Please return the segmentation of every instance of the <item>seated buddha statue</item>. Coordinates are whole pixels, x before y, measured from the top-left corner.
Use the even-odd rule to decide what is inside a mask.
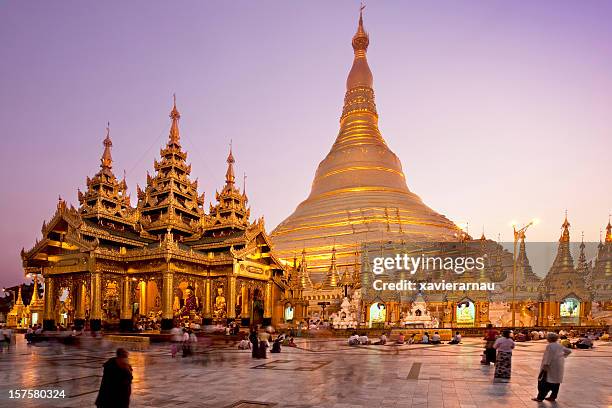
[[[213,314],[215,319],[221,319],[225,317],[226,315],[226,300],[223,293],[223,288],[219,287],[217,290],[217,295],[215,299],[214,311]]]
[[[182,311],[182,315],[188,315],[193,312],[194,314],[199,308],[198,300],[193,291],[193,289],[190,285],[185,292],[186,297],[184,305]]]

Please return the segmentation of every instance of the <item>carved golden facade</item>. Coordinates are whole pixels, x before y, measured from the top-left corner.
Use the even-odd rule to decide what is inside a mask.
[[[239,319],[243,324],[260,323],[266,324],[282,322],[284,305],[291,295],[287,274],[270,250],[271,244],[265,231],[263,218],[250,223],[246,194],[235,187],[233,170],[234,158],[230,151],[225,187],[216,196],[217,204],[211,206],[210,215],[203,212],[204,196],[197,193],[197,181],[191,181],[187,155],[180,146],[179,122],[180,116],[175,101],[171,114],[171,125],[168,142],[160,152],[161,159],[154,162],[155,176],[148,175],[145,190],[138,188],[138,205],[132,208],[125,180],[119,181],[112,172],[111,141],[108,128],[99,172],[92,178],[87,178],[87,192],[78,194],[80,206],[77,210],[60,198],[55,214],[50,221],[43,223],[42,236],[30,250],[21,253],[25,269],[30,273],[41,273],[44,280],[44,321],[48,328],[59,322],[81,326],[88,321],[93,330],[98,330],[102,323],[120,323],[122,328],[129,328],[134,318],[147,315],[161,320],[163,330],[169,328],[176,318],[207,322]]]
[[[370,307],[379,303],[385,306],[386,312],[384,324],[390,327],[415,324],[431,327],[480,327],[490,323],[499,326],[512,326],[512,288],[516,284],[515,307],[517,327],[572,325],[603,325],[612,323],[612,241],[612,225],[608,224],[605,242],[600,243],[594,265],[586,259],[584,242],[580,245],[580,257],[575,263],[570,251],[570,223],[565,217],[555,259],[546,276],[542,279],[534,273],[528,259],[524,233],[519,236],[515,281],[513,277],[513,255],[499,244],[484,237],[474,240],[468,237],[436,254],[444,257],[457,255],[452,252],[460,251],[463,256],[486,256],[485,268],[478,272],[466,272],[462,274],[417,271],[414,275],[398,277],[418,282],[490,282],[496,285],[494,291],[461,291],[429,290],[425,292],[411,291],[377,291],[372,289],[372,273],[367,251],[362,252],[359,260],[355,257],[353,266],[345,267],[340,280],[333,279],[334,271],[338,272],[334,250],[329,261],[331,265],[326,274],[317,282],[312,282],[304,249],[301,263],[292,269],[302,281],[302,292],[306,307],[306,314],[313,320],[342,321],[340,315],[350,313],[342,308],[342,303],[359,306],[354,312],[358,323],[362,326],[372,325]],[[404,242],[381,242],[375,253],[395,254],[410,251]],[[461,305],[469,303],[472,308],[472,320],[468,321],[460,317]],[[428,318],[414,315],[416,309]],[[340,322],[339,327],[347,327],[346,322]]]
[[[352,40],[354,55],[353,64],[348,76],[339,132],[329,153],[318,166],[309,197],[299,205],[291,215],[277,226],[271,235],[277,255],[287,262],[304,248],[307,252],[308,262],[314,275],[324,275],[329,270],[332,248],[336,249],[337,266],[343,268],[352,264],[354,255],[362,242],[385,240],[434,241],[457,241],[461,232],[453,223],[424,204],[420,198],[408,189],[400,161],[387,145],[378,128],[378,115],[374,98],[373,77],[366,56],[369,40],[360,14],[358,29]]]

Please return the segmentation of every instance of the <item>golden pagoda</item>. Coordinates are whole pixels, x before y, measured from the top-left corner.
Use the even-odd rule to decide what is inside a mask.
[[[378,128],[378,115],[375,104],[372,73],[368,65],[366,54],[370,37],[364,28],[361,11],[357,31],[352,40],[354,55],[353,65],[347,77],[344,105],[340,119],[340,130],[330,151],[319,165],[308,198],[300,204],[292,214],[278,225],[271,235],[278,256],[288,262],[296,251],[305,247],[311,270],[323,274],[330,268],[332,247],[337,249],[337,264],[342,267],[352,265],[353,256],[362,242],[386,240],[427,241],[456,241],[460,230],[454,223],[425,205],[419,197],[408,189],[400,161],[387,145]]]
[[[590,311],[590,303],[591,295],[587,289],[585,281],[586,276],[582,276],[575,267],[570,248],[570,224],[566,215],[562,227],[562,231],[559,241],[557,254],[549,271],[543,281],[543,296],[544,302],[541,314],[547,324],[565,323],[570,324],[580,324],[581,320],[585,318]]]
[[[19,285],[18,292],[15,302],[13,306],[9,312],[7,316],[7,323],[8,327],[23,327],[23,320],[26,314],[26,307],[24,304],[22,296],[22,287],[23,286]]]

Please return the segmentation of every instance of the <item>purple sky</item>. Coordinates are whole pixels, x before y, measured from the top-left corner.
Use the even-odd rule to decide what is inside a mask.
[[[0,287],[21,281],[19,249],[32,247],[42,224],[52,216],[59,195],[76,204],[76,189],[98,170],[106,121],[110,120],[115,173],[120,176],[125,168],[134,202],[137,183],[142,184],[168,134],[172,92],[177,94],[183,144],[208,200],[222,184],[229,141],[233,139],[238,174],[247,171],[247,189],[254,216],[264,215],[269,232],[308,195],[316,167],[331,146],[337,133],[346,77],[352,61],[351,38],[355,30],[359,3],[355,1],[129,2],[32,1],[0,3],[0,121],[2,125],[0,225]],[[584,231],[586,240],[596,241],[611,209],[610,156],[612,133],[612,5],[610,1],[562,2],[453,1],[369,2],[364,18],[371,39],[368,57],[374,76],[381,130],[392,150],[401,158],[409,187],[429,205],[459,224],[469,221],[471,234],[478,236],[483,225],[489,237],[511,240],[510,220],[525,222],[536,216],[543,221],[529,231],[528,240],[553,241],[558,238],[564,210],[568,208],[574,240]]]

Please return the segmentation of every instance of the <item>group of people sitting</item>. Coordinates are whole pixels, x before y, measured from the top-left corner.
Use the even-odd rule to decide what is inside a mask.
[[[418,342],[416,333],[412,333],[410,337],[406,340],[406,336],[402,333],[399,334],[394,344],[398,345],[411,344],[442,344],[442,340],[438,331],[435,331],[433,335],[430,336],[428,332],[424,332],[422,338]],[[356,331],[348,339],[348,346],[365,345],[386,345],[388,341],[388,336],[384,332],[379,336],[379,341],[372,343],[364,332],[360,336]],[[449,344],[461,344],[461,335],[458,330],[448,343]]]
[[[297,347],[293,336],[280,333],[272,343],[271,353],[281,353],[281,346],[293,347]],[[238,348],[241,350],[252,350],[255,345],[254,338],[253,340],[250,335],[249,337],[244,337],[238,344]],[[268,343],[265,348],[269,347],[269,340],[272,338],[271,333],[268,338],[264,340]],[[262,358],[260,357],[255,357],[257,353],[253,353],[253,358]],[[258,338],[258,347],[260,346]]]
[[[365,333],[360,334],[362,335],[357,334],[357,332],[353,332],[353,334],[349,337],[348,342],[349,346],[362,345],[370,345],[371,343],[368,337]],[[386,342],[386,335],[384,341]]]

